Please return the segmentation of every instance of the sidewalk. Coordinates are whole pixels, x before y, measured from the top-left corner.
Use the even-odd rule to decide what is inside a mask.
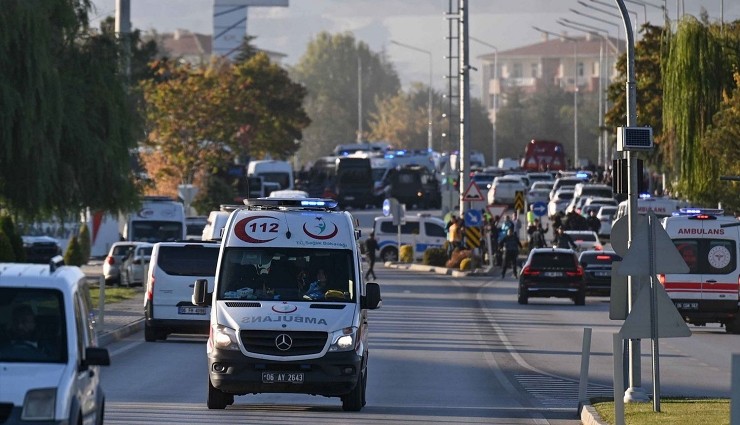
[[[114,303],[105,304],[103,310],[98,318],[97,328],[98,342],[101,347],[106,346],[125,337],[144,329],[144,288],[136,288],[141,290],[141,295],[134,298]],[[102,274],[102,262],[98,261],[92,261],[81,268],[89,280],[97,280]],[[95,305],[96,312],[100,306]]]

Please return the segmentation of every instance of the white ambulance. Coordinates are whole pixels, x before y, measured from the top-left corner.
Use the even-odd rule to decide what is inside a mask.
[[[715,210],[683,208],[679,212],[670,217],[662,219],[662,224],[689,268],[689,272],[684,274],[666,274],[657,276],[687,323],[702,326],[708,323],[719,323],[724,325],[727,333],[740,333],[740,307],[739,302],[740,280],[740,271],[738,267],[738,244],[740,240],[740,222],[733,217],[722,215],[722,210]]]
[[[300,393],[340,398],[345,411],[360,411],[365,404],[368,360],[368,325],[367,310],[380,307],[380,289],[378,283],[364,283],[358,239],[360,235],[350,214],[336,209],[336,201],[316,199],[261,198],[245,200],[245,206],[232,212],[224,230],[213,289],[205,279],[195,280],[192,302],[199,306],[211,306],[210,331],[207,347],[209,377],[207,405],[211,409],[223,409],[234,403],[234,396],[255,393]]]

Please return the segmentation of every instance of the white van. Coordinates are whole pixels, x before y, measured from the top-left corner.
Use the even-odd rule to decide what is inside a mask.
[[[212,286],[215,273],[220,244],[208,242],[163,242],[154,244],[148,274],[146,278],[146,291],[144,297],[145,325],[145,340],[149,342],[166,339],[169,333],[208,334],[209,318],[210,308],[206,306],[196,306],[190,303],[195,279],[206,279]]]
[[[100,383],[100,366],[110,365],[108,349],[98,348],[95,330],[95,323],[88,287],[84,273],[77,267],[64,266],[61,256],[54,258],[49,265],[10,263],[0,264],[0,407],[0,422],[4,424],[103,424],[105,396]]]
[[[211,292],[207,279],[196,280],[192,300],[196,306],[211,306],[209,339],[206,347],[209,375],[207,405],[209,409],[223,409],[234,402],[234,396],[252,393],[299,393],[341,398],[344,411],[360,411],[364,405],[368,366],[368,310],[380,307],[380,291],[378,283],[364,283],[358,231],[349,212],[336,210],[336,201],[316,199],[261,198],[245,201],[246,205],[232,213],[227,223],[221,245],[215,281]]]
[[[295,189],[294,184],[294,178],[292,166],[289,162],[278,160],[258,160],[254,161],[250,161],[247,167],[247,177],[262,177],[264,183],[276,183],[280,186],[276,190]]]
[[[426,214],[404,217],[405,223],[401,225],[401,245],[412,245],[415,260],[421,260],[426,249],[434,247],[443,247],[446,240],[445,224],[443,220]],[[379,256],[382,261],[398,261],[398,226],[393,225],[393,217],[376,217],[374,223],[374,231],[379,250]]]
[[[231,212],[240,207],[239,205],[232,205],[222,204],[219,210],[211,211],[208,216],[206,224],[203,229],[201,240],[205,241],[220,241],[222,238],[222,233]]]
[[[700,326],[710,323],[719,323],[725,326],[726,332],[740,335],[740,300],[738,295],[740,290],[738,259],[738,245],[740,241],[740,222],[733,217],[722,215],[722,210],[691,209],[685,208],[677,215],[662,219],[662,224],[689,268],[689,273],[675,273],[659,275],[660,281],[686,322]]]
[[[166,241],[178,241],[185,240],[187,228],[183,203],[161,196],[147,196],[142,201],[141,208],[137,211],[128,215],[122,233],[124,241],[139,241],[152,243]]]

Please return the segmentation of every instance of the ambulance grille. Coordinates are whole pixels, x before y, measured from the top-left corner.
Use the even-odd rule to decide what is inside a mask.
[[[329,334],[325,332],[270,331],[263,331],[245,330],[240,333],[242,341],[247,351],[258,354],[278,356],[296,356],[317,354],[323,350]],[[285,344],[287,339],[289,339],[289,348],[285,349]],[[279,343],[283,346],[278,347]]]
[[[261,307],[261,303],[257,302],[225,302],[226,306],[232,308],[246,308],[248,307],[257,308]]]

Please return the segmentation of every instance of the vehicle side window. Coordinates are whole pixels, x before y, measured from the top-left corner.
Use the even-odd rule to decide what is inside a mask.
[[[434,237],[444,237],[447,235],[446,234],[443,227],[439,226],[438,224],[426,222],[425,225],[425,232],[427,236]]]
[[[84,353],[88,338],[87,330],[85,325],[86,321],[85,315],[82,309],[82,303],[76,295],[74,301],[75,328],[77,336],[77,360],[84,359]]]
[[[401,226],[401,233],[404,234],[411,234],[418,235],[420,229],[418,220],[413,222],[409,221],[407,222]]]
[[[676,247],[689,268],[688,274],[702,274],[699,265],[699,240],[679,239],[674,239],[673,242]]]
[[[382,221],[380,227],[380,232],[383,233],[397,233],[397,226],[393,225],[392,221]]]

